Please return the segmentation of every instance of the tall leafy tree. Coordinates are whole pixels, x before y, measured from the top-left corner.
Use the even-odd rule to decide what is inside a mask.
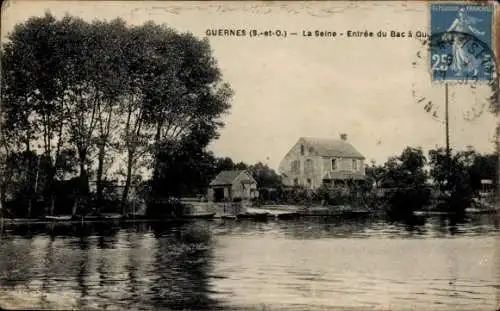
[[[65,50],[60,46],[60,36],[64,31],[53,16],[48,13],[43,17],[30,18],[26,23],[17,25],[8,37],[8,42],[4,45],[5,63],[10,70],[13,77],[8,87],[15,89],[14,93],[18,99],[24,98],[18,102],[20,111],[25,111],[24,116],[20,115],[22,120],[31,124],[25,127],[27,131],[34,129],[36,138],[42,141],[43,152],[47,159],[51,159],[50,164],[49,188],[53,186],[56,165],[55,161],[58,157],[63,141],[64,112],[63,103],[64,92],[68,83],[66,72]],[[53,210],[54,197],[50,194],[51,210]],[[28,148],[30,140],[26,140]],[[27,132],[27,138],[32,134]]]
[[[260,162],[254,165],[250,165],[248,169],[256,181],[259,188],[280,188],[282,185],[281,178],[275,171],[265,164]]]
[[[117,19],[110,22],[94,21],[91,25],[91,32],[88,43],[91,48],[86,65],[89,72],[88,78],[96,91],[96,124],[94,140],[97,151],[96,190],[96,199],[98,209],[102,202],[104,186],[105,164],[106,160],[113,162],[113,158],[108,155],[117,151],[117,144],[115,139],[123,111],[123,106],[127,106],[127,99],[131,90],[129,89],[130,82],[134,77],[130,76],[129,64],[131,55],[127,52],[131,42],[128,28],[123,20]]]
[[[427,186],[427,174],[424,168],[427,162],[427,160],[421,148],[406,147],[403,151],[400,156],[390,158],[384,165],[385,173],[381,181],[382,188],[388,188],[386,194],[390,207],[389,212],[391,216],[398,218],[405,218],[411,216],[412,212],[428,204],[430,199],[430,192]]]
[[[365,169],[365,173],[367,177],[367,182],[370,187],[373,185],[378,188],[381,184],[381,182],[386,173],[385,167],[382,165],[377,165],[373,160],[371,164],[371,165],[366,167]]]
[[[446,191],[449,195],[446,207],[454,212],[463,213],[465,208],[469,206],[474,195],[478,193],[481,189],[481,179],[492,179],[495,183],[495,171],[497,158],[495,155],[485,156],[478,153],[473,149],[469,147],[466,151],[452,152],[450,159],[447,158],[445,150],[442,147],[437,149],[429,151],[430,176],[433,178],[442,191]]]
[[[32,17],[24,23],[16,26],[2,50],[2,61],[6,74],[2,74],[2,100],[5,105],[2,111],[2,138],[9,141],[3,145],[6,155],[35,150],[42,154],[35,157],[23,157],[27,162],[26,167],[32,168],[35,160],[36,172],[44,171],[40,180],[50,213],[54,211],[56,178],[71,178],[76,164],[80,177],[70,184],[76,191],[77,204],[89,190],[89,178],[96,163],[96,195],[98,206],[103,196],[106,166],[121,155],[125,155],[125,188],[122,194],[122,201],[127,202],[129,190],[146,154],[152,155],[154,181],[182,175],[177,174],[171,163],[192,173],[190,179],[203,180],[200,172],[214,173],[213,156],[204,150],[217,135],[218,129],[223,125],[219,118],[230,109],[231,88],[224,82],[207,40],[200,40],[189,34],[183,34],[165,26],[152,23],[130,27],[121,20],[86,22],[69,15],[57,21],[49,12],[44,17]],[[1,190],[4,199],[7,178],[3,178]],[[185,178],[184,185],[200,185]],[[3,157],[2,164],[9,162]],[[156,187],[158,194],[162,187]],[[77,213],[76,204],[73,213]]]
[[[207,40],[200,40],[189,34],[178,34],[163,26],[157,26],[148,24],[144,26],[150,35],[151,48],[146,51],[152,55],[148,58],[150,65],[145,67],[152,69],[152,78],[146,79],[143,90],[147,119],[151,121],[154,128],[154,147],[153,188],[159,189],[155,186],[159,178],[161,167],[159,158],[162,151],[162,146],[169,146],[176,145],[189,137],[194,132],[198,132],[202,129],[213,137],[205,137],[205,141],[198,148],[204,148],[216,134],[216,130],[223,125],[219,118],[230,108],[230,100],[232,92],[228,84],[222,82],[222,77]]]

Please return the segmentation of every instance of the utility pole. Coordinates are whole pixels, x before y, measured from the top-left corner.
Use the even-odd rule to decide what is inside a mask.
[[[445,127],[446,149],[446,182],[446,186],[445,190],[451,191],[450,187],[451,179],[451,156],[449,138],[449,104],[448,87],[448,83],[445,83]]]
[[[446,141],[446,155],[448,160],[450,160],[450,154],[449,135],[449,119],[448,100],[448,85],[449,84],[445,83],[445,121]]]
[[[496,139],[497,173],[497,182],[495,194],[496,204],[495,203],[497,210],[497,217],[500,217],[500,125],[497,125],[496,135]],[[497,90],[497,97],[495,100],[494,104],[496,105],[500,105],[500,91]],[[500,87],[500,75],[497,74],[497,87]],[[497,117],[499,123],[500,121],[500,112],[497,111]],[[496,66],[497,70],[498,70],[498,65]]]

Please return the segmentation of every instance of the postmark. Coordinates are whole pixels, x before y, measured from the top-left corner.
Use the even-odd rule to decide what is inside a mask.
[[[492,6],[479,4],[461,4],[439,3],[430,5],[430,47],[429,64],[433,81],[489,81],[493,79],[494,61],[492,50]]]

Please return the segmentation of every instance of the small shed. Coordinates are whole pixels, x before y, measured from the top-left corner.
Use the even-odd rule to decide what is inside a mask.
[[[223,171],[219,173],[209,185],[208,194],[208,200],[215,202],[241,200],[250,200],[258,197],[257,183],[250,173],[245,170],[231,170],[229,171]]]

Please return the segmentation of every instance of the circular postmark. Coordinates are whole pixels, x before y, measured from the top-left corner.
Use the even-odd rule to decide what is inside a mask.
[[[412,86],[412,91],[415,102],[422,105],[424,110],[435,119],[440,121],[444,121],[443,97],[442,92],[436,91],[446,84],[452,86],[451,98],[456,100],[461,99],[455,93],[466,94],[467,102],[462,110],[463,118],[467,120],[473,120],[479,117],[486,111],[498,112],[498,103],[495,95],[498,90],[497,64],[490,46],[473,35],[466,33],[451,31],[432,34],[428,37],[422,39],[413,64],[414,69],[427,73],[426,81],[416,81]]]
[[[459,84],[473,84],[482,81],[491,81],[494,77],[495,67],[493,54],[489,46],[475,36],[467,33],[451,31],[440,33],[432,34],[427,42],[430,60],[429,66],[431,77],[434,81],[441,81],[456,82]]]

